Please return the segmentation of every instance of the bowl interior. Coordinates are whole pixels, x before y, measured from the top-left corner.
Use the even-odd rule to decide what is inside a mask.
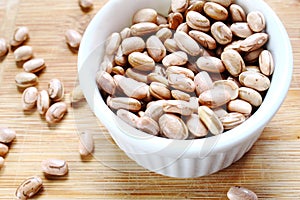
[[[248,119],[241,125],[220,135],[207,138],[191,140],[174,140],[152,136],[137,130],[131,127],[117,118],[113,112],[109,109],[103,100],[98,90],[95,80],[95,75],[99,67],[103,54],[104,44],[107,38],[112,32],[119,31],[130,25],[133,13],[139,9],[147,7],[156,9],[160,13],[165,15],[169,12],[170,0],[110,0],[96,15],[90,23],[83,36],[78,55],[78,72],[80,84],[89,105],[95,114],[114,137],[121,137],[126,138],[128,142],[141,147],[147,152],[151,152],[155,149],[163,149],[172,143],[174,147],[168,150],[169,154],[175,155],[178,150],[178,146],[183,147],[190,147],[184,152],[190,156],[199,156],[199,148],[210,143],[212,148],[210,153],[219,153],[231,148],[237,144],[246,141],[252,134],[262,130],[262,129],[271,119],[277,111],[282,103],[287,93],[292,76],[293,60],[291,47],[289,39],[284,27],[277,16],[265,2],[261,0],[237,0],[235,2],[243,7],[248,12],[254,10],[262,11],[266,19],[267,26],[266,30],[270,37],[266,47],[272,52],[275,63],[275,69],[270,87],[260,108]]]

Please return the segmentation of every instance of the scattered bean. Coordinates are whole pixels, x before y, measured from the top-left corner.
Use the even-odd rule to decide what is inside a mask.
[[[4,158],[0,156],[0,169],[4,166],[5,162]]]
[[[229,200],[241,200],[239,199],[248,200],[257,200],[258,198],[256,194],[252,191],[244,187],[238,186],[232,186],[227,193],[227,198],[228,196]]]
[[[86,10],[90,10],[93,6],[93,0],[79,0],[79,4],[82,9]]]
[[[80,45],[82,37],[82,35],[77,31],[72,29],[68,29],[65,33],[65,38],[66,42],[71,48],[78,49]]]
[[[67,112],[67,104],[63,102],[57,102],[53,104],[52,104],[47,111],[45,115],[46,120],[49,124],[53,124],[58,122],[61,121],[64,116]]]
[[[1,158],[5,157],[9,150],[8,146],[2,143],[0,143],[0,158]]]
[[[33,86],[37,84],[38,82],[38,77],[33,73],[25,72],[21,72],[17,74],[16,73],[15,80],[17,87],[21,88],[25,88]]]
[[[33,58],[33,50],[31,46],[23,45],[25,46],[21,46],[17,48],[14,52],[15,61],[17,62],[20,61],[25,61],[31,58],[32,56]]]
[[[46,90],[42,90],[38,93],[37,97],[37,101],[36,103],[37,105],[37,109],[40,114],[43,115],[46,113],[50,106],[50,98],[48,92]]]
[[[25,200],[32,197],[43,187],[43,183],[41,178],[37,176],[32,176],[34,177],[30,177],[24,180],[17,189],[15,193],[15,194],[18,199]]]
[[[19,46],[29,39],[29,29],[27,27],[23,26],[19,27],[18,27],[15,31],[13,35],[13,37],[10,43],[11,46],[15,47]]]
[[[38,72],[42,70],[46,67],[44,59],[40,58],[35,58],[30,60],[29,60],[23,64],[23,68],[25,72],[37,73]]]
[[[89,132],[88,132],[84,131],[86,132],[81,132],[79,135],[80,140],[79,143],[79,152],[81,156],[86,156],[90,154],[94,151],[94,142],[93,135]]]
[[[22,104],[23,110],[30,110],[34,108],[36,106],[37,102],[38,95],[38,91],[36,87],[30,87],[26,88],[23,92],[22,97]]]
[[[85,98],[82,90],[79,85],[75,87],[74,87],[71,92],[70,95],[70,100],[73,104],[74,103],[78,102],[84,99]]]
[[[10,143],[16,138],[16,134],[15,130],[9,128],[1,127],[0,128],[0,142],[2,143],[6,143],[4,144]]]
[[[0,57],[1,57],[5,56],[8,52],[8,45],[5,39],[4,38],[0,38]]]
[[[66,161],[58,159],[46,159],[41,162],[42,170],[46,175],[51,176],[63,176],[67,174],[68,172],[68,165]]]
[[[48,92],[50,99],[56,102],[62,100],[64,96],[64,87],[62,82],[58,79],[54,78],[55,79],[51,79],[48,84]]]

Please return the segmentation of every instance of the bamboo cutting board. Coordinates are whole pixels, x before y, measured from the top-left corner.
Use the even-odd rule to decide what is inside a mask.
[[[44,188],[32,199],[51,199],[55,200],[72,199],[226,199],[226,192],[232,185],[240,185],[248,188],[256,192],[260,199],[300,199],[300,83],[300,0],[265,0],[279,16],[286,27],[292,43],[294,55],[294,70],[293,81],[286,100],[279,111],[250,151],[240,160],[229,167],[217,173],[205,177],[190,179],[180,179],[170,178],[155,174],[140,167],[126,157],[116,146],[101,123],[96,119],[84,101],[74,105],[70,106],[69,93],[77,83],[76,68],[77,55],[69,50],[65,43],[64,32],[69,28],[76,29],[82,33],[93,16],[107,1],[95,0],[94,10],[86,13],[80,9],[76,0],[0,0],[0,36],[9,40],[16,26],[27,26],[30,30],[30,40],[26,43],[33,47],[35,57],[43,57],[47,64],[46,70],[39,74],[39,89],[45,89],[50,78],[58,78],[62,80],[65,86],[65,96],[64,101],[68,103],[69,111],[61,123],[54,126],[48,126],[44,119],[36,111],[28,112],[23,112],[21,108],[21,94],[17,89],[14,83],[14,76],[23,69],[17,66],[11,52],[0,63],[0,125],[16,129],[17,133],[17,138],[10,146],[9,154],[5,157],[5,165],[0,171],[0,199],[13,199],[16,188],[25,178],[34,175],[41,176],[44,182]],[[69,164],[70,171],[66,177],[55,179],[46,179],[42,173],[40,164],[42,160],[48,158],[65,159]],[[78,151],[78,133],[83,130],[87,130],[94,134],[96,147],[94,155],[87,158],[80,158]]]

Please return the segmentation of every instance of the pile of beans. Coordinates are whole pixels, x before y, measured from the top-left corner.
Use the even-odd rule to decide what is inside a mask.
[[[204,1],[172,0],[169,14],[165,17],[150,8],[139,9],[132,17],[132,25],[110,35],[107,39],[104,57],[96,77],[96,81],[100,91],[107,104],[119,117],[132,126],[140,130],[153,135],[174,139],[191,139],[220,134],[241,124],[261,105],[264,96],[270,85],[270,79],[274,69],[274,63],[271,52],[267,50],[265,46],[269,37],[265,30],[266,25],[263,13],[256,11],[246,13],[242,7],[229,1]]]

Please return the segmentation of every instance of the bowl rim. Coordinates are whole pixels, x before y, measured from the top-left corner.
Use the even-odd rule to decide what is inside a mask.
[[[148,145],[153,148],[157,148],[170,143],[170,141],[182,146],[187,146],[191,147],[186,151],[191,155],[195,155],[199,156],[199,146],[205,145],[207,143],[216,142],[211,153],[219,153],[230,149],[240,143],[245,141],[256,132],[262,130],[265,126],[273,117],[280,107],[284,100],[288,92],[292,77],[293,65],[293,57],[291,44],[288,35],[284,26],[276,14],[267,3],[261,0],[253,0],[246,3],[256,4],[260,5],[258,10],[268,14],[268,19],[272,19],[274,24],[275,23],[280,35],[282,35],[281,48],[286,50],[282,56],[282,57],[286,58],[286,70],[280,70],[276,67],[273,74],[276,78],[271,81],[271,85],[267,93],[263,102],[256,112],[243,123],[240,125],[219,135],[209,137],[190,140],[177,140],[154,136],[154,138]],[[84,59],[88,56],[86,51],[88,39],[93,33],[92,31],[94,26],[98,26],[99,20],[102,17],[103,11],[110,9],[122,0],[110,0],[100,9],[91,21],[83,35],[78,54],[78,73],[80,85],[85,78],[83,76],[80,72],[85,64]],[[116,126],[112,125],[111,117],[104,116],[98,112],[105,107],[101,106],[101,104],[96,104],[91,107],[93,111],[100,120],[103,125],[111,132],[116,133],[121,131]],[[86,92],[83,87],[83,92],[87,100],[91,99],[96,100],[101,100],[107,108],[103,111],[110,111],[112,115],[115,115],[106,105],[102,99],[100,92],[97,96],[97,90],[95,91]],[[134,145],[136,142],[136,138],[132,137],[130,140]],[[135,129],[140,134],[144,134],[148,136],[150,135]],[[237,5],[242,0],[237,0]],[[136,144],[139,145],[146,145],[145,144]],[[251,126],[255,124],[255,127]],[[122,137],[126,137],[124,134]]]

